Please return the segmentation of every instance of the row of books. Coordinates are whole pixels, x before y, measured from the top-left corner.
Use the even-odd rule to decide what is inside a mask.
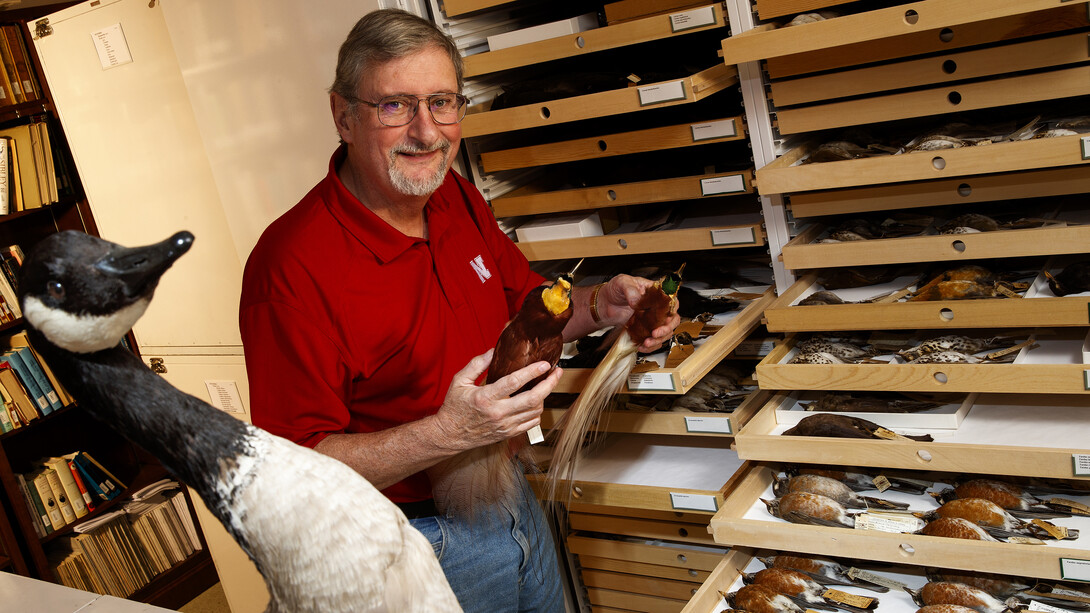
[[[29,52],[19,26],[14,24],[0,25],[0,58],[4,67],[0,74],[0,109],[7,106],[41,99],[41,88],[31,62]]]
[[[163,480],[138,492],[123,508],[77,526],[73,535],[61,539],[48,555],[52,571],[61,584],[78,589],[123,598],[131,595],[161,573],[180,563],[202,548],[193,521],[178,483],[170,480]]]
[[[35,463],[35,468],[29,472],[15,474],[24,496],[24,501],[33,518],[36,531],[40,537],[44,537],[71,524],[93,512],[99,505],[115,498],[124,490],[126,485],[86,452],[78,451],[61,456],[44,458]]]
[[[20,428],[73,402],[72,398],[57,379],[48,365],[32,347],[26,331],[18,331],[7,337],[7,349],[0,349],[0,394],[4,403],[0,410],[0,432],[8,432]]]
[[[17,298],[18,276],[25,256],[21,247],[17,244],[12,244],[0,250],[0,323],[8,323],[21,317],[21,309]]]
[[[64,157],[55,155],[56,145],[49,122],[40,117],[29,122],[0,129],[0,215],[34,209],[58,202],[62,193],[67,194],[71,186],[67,164]]]

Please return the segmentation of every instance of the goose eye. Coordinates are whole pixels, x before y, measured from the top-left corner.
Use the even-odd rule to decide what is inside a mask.
[[[49,296],[57,300],[63,300],[65,296],[65,290],[63,285],[60,282],[52,281],[47,283],[46,289]]]

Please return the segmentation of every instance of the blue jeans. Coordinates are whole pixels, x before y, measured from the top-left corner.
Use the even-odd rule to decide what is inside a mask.
[[[521,495],[517,505],[512,508],[506,505],[485,511],[474,522],[447,516],[424,517],[409,520],[431,543],[454,593],[466,613],[564,613],[565,607],[553,538],[540,507],[524,478],[520,475]]]

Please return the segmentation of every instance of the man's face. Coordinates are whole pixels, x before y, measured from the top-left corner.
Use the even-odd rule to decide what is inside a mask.
[[[405,126],[389,127],[380,123],[375,107],[361,104],[357,107],[358,119],[347,121],[349,135],[342,127],[342,137],[359,151],[360,177],[372,187],[407,195],[426,196],[438,189],[458,150],[461,132],[460,124],[442,125],[435,123],[425,101],[420,103],[415,117]],[[381,65],[361,78],[358,97],[371,102],[377,102],[384,97],[397,94],[413,94],[421,96],[437,93],[458,93],[457,77],[449,56],[439,48],[429,47],[419,52]]]

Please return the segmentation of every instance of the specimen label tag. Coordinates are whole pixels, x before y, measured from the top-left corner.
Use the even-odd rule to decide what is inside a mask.
[[[1008,543],[1024,544],[1029,545],[1045,545],[1044,541],[1033,537],[1019,536],[1012,536],[1007,538]]]
[[[905,583],[864,570],[852,567],[845,573],[854,580],[860,580],[879,585],[898,591],[908,586]]]
[[[673,32],[678,32],[709,25],[715,24],[716,20],[713,6],[708,6],[703,8],[672,14],[670,16],[671,27]]]
[[[729,418],[721,417],[685,416],[685,423],[687,432],[699,432],[725,434],[733,434]]]
[[[864,530],[872,530],[893,533],[907,533],[914,532],[922,528],[926,524],[922,519],[909,515],[878,515],[870,513],[865,513],[855,516],[855,529]]]
[[[879,492],[883,492],[890,488],[891,484],[889,480],[886,476],[882,475],[878,475],[872,479],[872,482],[876,488]]]
[[[640,87],[637,90],[641,107],[645,106],[672,101],[685,99],[685,93],[684,82],[681,80],[671,82],[661,83]]]
[[[1032,523],[1045,530],[1050,535],[1057,539],[1061,540],[1068,537],[1068,531],[1066,527],[1056,525],[1041,519],[1033,519]]]
[[[1042,603],[1036,600],[1031,600],[1026,610],[1048,613],[1069,613],[1067,610]]]
[[[868,597],[849,593],[834,589],[827,589],[822,595],[823,597],[839,603],[865,609],[869,608],[873,604],[873,599]]]
[[[746,190],[744,177],[741,173],[722,176],[705,178],[700,180],[701,194],[703,196],[744,192]]]
[[[717,503],[714,495],[707,495],[671,492],[670,495],[672,507],[676,509],[684,509],[714,512],[718,510]]]
[[[749,227],[743,228],[719,229],[711,230],[711,241],[713,246],[756,243],[756,240],[754,228]]]
[[[874,432],[875,436],[885,439],[892,440],[911,440],[906,437],[896,433],[883,427],[878,427]]]
[[[732,118],[723,120],[693,124],[690,125],[693,142],[725,137],[736,136],[737,132],[735,122]]]
[[[1090,515],[1090,506],[1078,502],[1063,498],[1057,498],[1050,498],[1047,502],[1051,504],[1061,505],[1070,509],[1072,513],[1080,515]]]
[[[676,391],[674,384],[673,378],[670,373],[666,373],[647,372],[645,373],[633,373],[628,376],[627,384],[629,391]]]
[[[1073,472],[1074,476],[1086,476],[1090,475],[1090,454],[1073,454]]]
[[[1061,570],[1061,578],[1065,580],[1073,580],[1086,582],[1090,582],[1090,560],[1067,558],[1060,558]]]

